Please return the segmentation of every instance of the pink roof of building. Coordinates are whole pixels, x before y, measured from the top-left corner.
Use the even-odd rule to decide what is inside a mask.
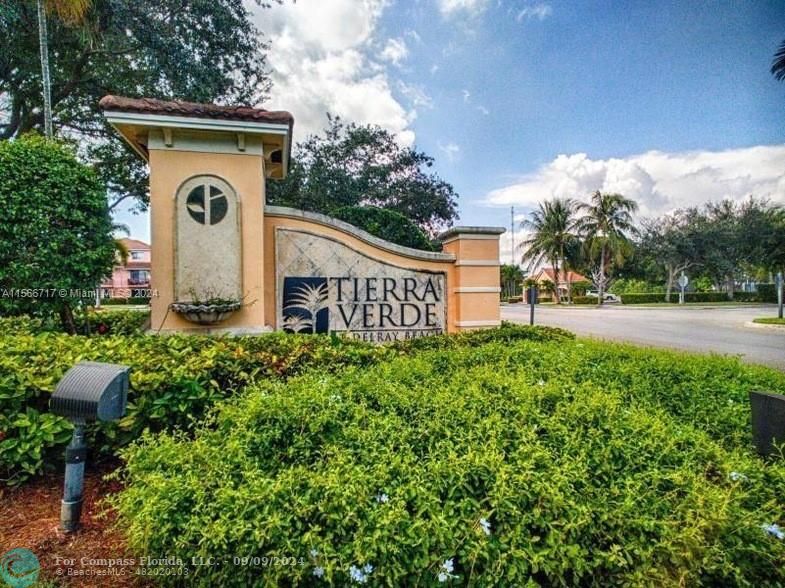
[[[130,238],[122,238],[118,240],[129,250],[137,250],[150,251],[150,245],[146,243],[136,239]]]
[[[559,282],[564,283],[566,282],[573,283],[584,281],[589,281],[586,277],[576,272],[570,271],[565,273],[562,269]],[[546,267],[538,271],[533,277],[534,280],[539,281],[548,280],[555,283],[555,272],[553,267]]]

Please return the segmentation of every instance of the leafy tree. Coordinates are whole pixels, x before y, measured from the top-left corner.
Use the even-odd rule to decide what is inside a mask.
[[[603,304],[603,298],[608,279],[608,269],[615,263],[620,264],[623,260],[624,256],[631,248],[630,236],[637,231],[633,223],[632,215],[637,209],[637,203],[619,194],[605,194],[597,191],[592,194],[589,203],[579,203],[578,210],[583,213],[576,226],[580,233],[585,237],[589,254],[592,259],[599,253],[598,267],[594,274],[598,289],[598,304]]]
[[[70,303],[82,297],[79,291],[94,289],[111,270],[115,253],[115,248],[103,184],[92,169],[78,162],[71,149],[62,144],[36,136],[24,136],[16,141],[0,141],[0,207],[3,217],[0,227],[0,307],[6,311],[16,312],[34,310],[43,306],[58,309],[65,330],[76,332]]]
[[[333,212],[334,217],[356,226],[379,238],[404,246],[429,251],[434,251],[435,247],[428,237],[411,221],[400,213],[394,211],[371,206],[353,206],[340,208]]]
[[[159,0],[153,3],[134,0],[94,0],[81,20],[73,18],[75,6],[88,4],[85,0],[45,0],[44,7],[52,7],[54,16],[48,21],[47,52],[42,53],[38,37],[38,4],[29,0],[2,0],[0,9],[0,139],[11,138],[45,126],[40,55],[48,56],[51,75],[51,102],[55,134],[78,138],[82,146],[82,157],[99,163],[96,168],[112,193],[111,209],[128,197],[136,198],[136,208],[145,209],[148,201],[146,168],[104,121],[98,110],[98,101],[107,93],[209,102],[257,104],[266,96],[269,86],[264,54],[266,47],[260,33],[251,22],[248,9],[242,0]],[[256,0],[256,4],[269,5],[263,0]]]
[[[541,203],[520,225],[521,229],[529,232],[529,236],[519,246],[528,262],[529,268],[533,269],[546,261],[553,267],[556,282],[554,286],[557,296],[557,302],[561,304],[561,297],[559,289],[561,273],[567,271],[566,262],[566,254],[569,247],[576,239],[574,232],[576,221],[575,215],[576,205],[571,199],[563,198],[558,198]],[[571,283],[567,279],[568,300],[571,300]]]
[[[518,265],[510,264],[502,264],[500,267],[500,285],[502,289],[502,295],[507,298],[517,296],[524,279],[524,272]]]
[[[328,115],[328,126],[323,135],[313,135],[298,145],[287,179],[282,182],[268,182],[267,191],[269,203],[314,211],[332,215],[339,209],[348,206],[373,206],[395,211],[410,219],[429,235],[433,235],[441,228],[457,217],[456,194],[452,186],[428,170],[433,164],[433,158],[421,152],[399,145],[394,135],[378,126],[370,125],[344,124],[340,118]]]
[[[697,209],[677,210],[676,212],[643,223],[640,249],[644,250],[654,261],[664,269],[665,275],[665,301],[670,302],[672,291],[679,275],[700,263],[701,253],[701,240],[698,233],[699,215]]]

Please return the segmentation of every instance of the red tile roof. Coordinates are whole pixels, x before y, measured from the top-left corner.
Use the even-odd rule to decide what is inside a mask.
[[[105,111],[133,112],[148,114],[182,116],[228,120],[258,122],[293,125],[293,116],[287,111],[271,111],[245,106],[224,106],[181,101],[168,101],[150,98],[131,98],[111,95],[107,95],[100,100],[99,107]]]
[[[577,272],[569,271],[565,273],[562,269],[560,279],[561,283],[567,282],[572,283],[584,281],[590,281],[585,277]],[[538,281],[549,280],[555,283],[555,272],[553,267],[547,267],[541,269],[533,278]]]
[[[150,245],[139,240],[131,238],[122,238],[118,240],[130,251],[133,250],[137,250],[150,251]]]

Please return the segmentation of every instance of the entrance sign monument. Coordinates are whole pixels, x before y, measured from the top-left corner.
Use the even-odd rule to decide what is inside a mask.
[[[302,333],[331,333],[378,343],[500,325],[499,240],[503,227],[454,227],[438,236],[443,252],[422,251],[387,242],[342,221],[308,211],[265,205],[265,180],[285,178],[290,155],[293,118],[289,113],[250,108],[106,96],[100,104],[106,118],[150,166],[151,260],[151,328],[152,332],[257,333],[274,330]],[[179,307],[213,310],[238,307],[237,311],[211,313],[222,320],[213,324],[189,321]]]

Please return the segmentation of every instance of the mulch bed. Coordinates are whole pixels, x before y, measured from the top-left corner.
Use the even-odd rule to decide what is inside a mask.
[[[0,554],[14,548],[28,548],[38,557],[41,567],[40,579],[48,580],[59,586],[112,587],[150,586],[149,579],[139,577],[135,572],[136,566],[124,566],[119,564],[103,565],[95,560],[132,558],[121,533],[112,527],[116,518],[115,513],[103,503],[104,498],[120,489],[120,482],[103,480],[106,475],[118,467],[118,462],[105,462],[87,469],[85,476],[85,487],[80,529],[76,533],[66,534],[59,529],[60,503],[62,497],[63,473],[47,476],[31,481],[20,487],[11,489],[0,487]]]

